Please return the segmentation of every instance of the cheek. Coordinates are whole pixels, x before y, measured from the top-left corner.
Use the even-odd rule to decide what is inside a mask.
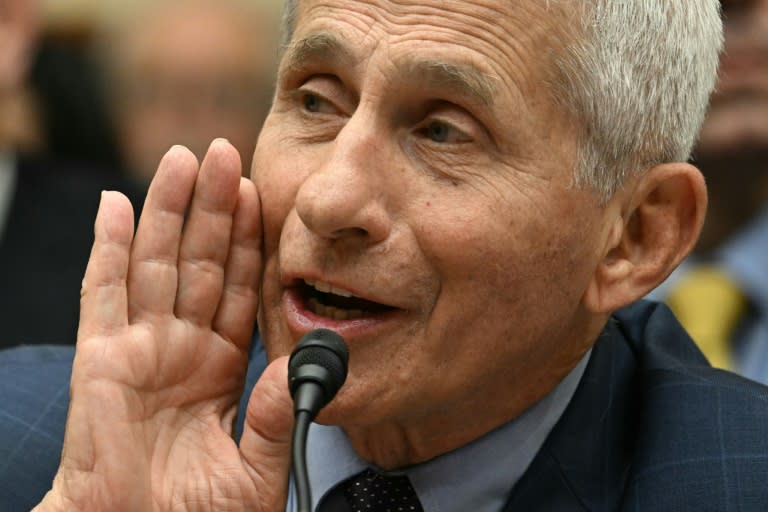
[[[541,212],[517,211],[500,217],[498,212],[503,211],[501,205],[495,211],[473,216],[471,220],[461,219],[446,224],[444,229],[434,226],[423,232],[423,247],[440,275],[442,286],[436,314],[446,316],[441,320],[452,323],[461,316],[467,324],[479,324],[483,330],[506,329],[506,325],[516,324],[508,329],[519,330],[525,325],[535,326],[550,323],[547,318],[553,310],[574,311],[590,279],[594,262],[588,250],[592,241],[590,230],[580,226],[589,222],[572,220],[579,215],[569,215],[568,209],[558,209],[545,215]],[[511,210],[508,203],[504,208]]]
[[[301,160],[294,155],[289,157],[286,151],[276,148],[269,136],[262,136],[259,141],[255,150],[251,170],[251,178],[256,185],[260,197],[265,243],[269,244],[276,243],[279,239],[284,221],[294,207],[296,194],[307,173],[301,171],[304,167]]]
[[[546,222],[534,220],[486,224],[484,229],[475,228],[455,237],[453,243],[435,237],[428,249],[443,256],[433,256],[434,265],[439,271],[442,285],[439,298],[430,320],[426,338],[433,341],[432,349],[423,350],[433,358],[429,365],[452,370],[450,382],[441,380],[440,389],[450,388],[457,396],[467,393],[466,399],[470,400],[473,389],[467,389],[467,382],[474,382],[477,390],[489,385],[514,386],[523,392],[525,387],[541,378],[540,371],[558,350],[563,352],[577,329],[581,296],[588,280],[590,264],[581,247],[590,243],[588,239],[581,240],[577,237],[562,237],[552,230],[551,220]],[[558,312],[557,318],[553,318],[553,310]],[[419,354],[410,354],[415,360]]]
[[[290,337],[281,319],[281,289],[279,283],[279,254],[280,240],[284,225],[293,208],[295,196],[302,178],[301,174],[293,171],[301,166],[286,157],[286,152],[280,149],[273,132],[265,126],[254,150],[251,171],[251,178],[258,190],[261,205],[264,273],[262,277],[258,321],[259,329],[265,344],[269,360],[291,353]]]

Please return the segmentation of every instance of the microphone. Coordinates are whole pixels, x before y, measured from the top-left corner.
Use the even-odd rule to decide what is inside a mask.
[[[306,464],[306,442],[309,425],[321,409],[332,400],[346,379],[348,363],[348,349],[342,337],[333,331],[326,329],[316,329],[304,335],[290,356],[288,366],[288,381],[290,392],[294,402],[294,413],[295,419],[292,443],[292,466],[297,493],[298,512],[311,512],[311,493]]]

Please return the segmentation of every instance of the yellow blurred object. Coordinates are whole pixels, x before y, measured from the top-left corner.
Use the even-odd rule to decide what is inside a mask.
[[[713,266],[701,266],[694,269],[683,277],[668,296],[667,303],[685,328],[714,367],[732,370],[733,364],[729,343],[730,337],[747,309],[747,301],[741,290],[725,273]]]

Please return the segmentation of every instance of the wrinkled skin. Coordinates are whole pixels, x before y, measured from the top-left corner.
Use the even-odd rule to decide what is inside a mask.
[[[152,183],[135,237],[130,204],[119,192],[104,193],[95,226],[95,241],[83,284],[80,325],[71,385],[71,400],[61,464],[53,487],[37,510],[242,510],[271,511],[284,507],[292,417],[291,401],[286,388],[286,359],[278,360],[269,368],[254,393],[240,447],[230,437],[247,365],[247,353],[254,321],[259,267],[259,202],[253,183],[241,177],[240,160],[234,147],[224,141],[214,141],[198,173],[198,162],[188,150],[176,146],[165,156]]]
[[[549,72],[540,48],[557,48],[566,35],[559,17],[535,3],[481,0],[471,2],[307,0],[300,5],[294,42],[281,68],[274,105],[257,144],[251,181],[241,179],[236,150],[225,141],[215,141],[199,169],[190,151],[176,147],[165,156],[153,181],[137,232],[133,234],[131,208],[120,194],[105,193],[97,218],[95,243],[83,285],[82,310],[64,452],[54,486],[38,510],[279,511],[285,507],[292,414],[286,379],[286,358],[302,334],[316,327],[331,327],[348,339],[351,364],[346,386],[318,419],[345,428],[360,455],[385,468],[421,462],[463,445],[518,415],[554,387],[591,346],[611,311],[646,294],[687,254],[700,230],[707,197],[700,173],[686,163],[657,166],[629,184],[605,205],[591,192],[570,185],[576,144],[571,119],[565,119],[542,85]],[[247,351],[256,309],[271,363],[251,395],[242,442],[237,446],[229,436],[247,365]],[[357,298],[335,298],[315,288]]]
[[[350,345],[350,380],[321,419],[344,426],[360,453],[386,467],[422,461],[462,444],[517,415],[555,385],[574,366],[596,336],[603,319],[589,315],[579,302],[598,262],[608,234],[596,194],[571,187],[575,137],[540,83],[549,71],[536,54],[538,45],[551,44],[557,27],[537,1],[498,13],[497,2],[454,3],[430,2],[407,6],[384,2],[342,2],[302,3],[294,42],[322,34],[343,34],[338,48],[287,56],[279,73],[275,104],[262,132],[255,155],[253,176],[262,198],[265,245],[265,267],[260,324],[270,358],[288,354],[301,334],[314,327],[328,327],[341,333]],[[388,316],[338,322],[310,314],[294,296],[304,279],[323,282],[395,309]],[[490,105],[444,77],[418,71],[433,61],[470,67],[489,80],[493,91]],[[463,418],[478,418],[474,428],[467,429]]]

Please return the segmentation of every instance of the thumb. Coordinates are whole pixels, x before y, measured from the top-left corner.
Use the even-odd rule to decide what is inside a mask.
[[[294,422],[293,404],[288,388],[287,374],[288,357],[282,357],[272,362],[266,369],[254,387],[248,403],[243,433],[240,442],[240,450],[256,487],[264,511],[284,510],[287,498],[288,478],[290,468],[292,431]]]

